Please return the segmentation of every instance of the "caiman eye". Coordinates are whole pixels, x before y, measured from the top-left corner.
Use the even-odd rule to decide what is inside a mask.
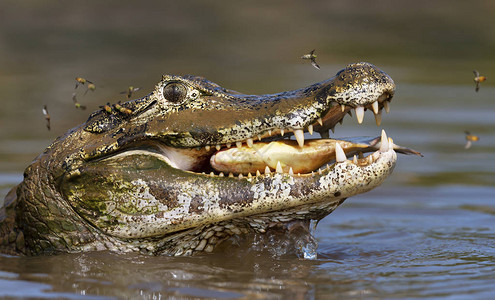
[[[183,84],[175,82],[174,82],[167,84],[163,89],[163,95],[166,100],[170,102],[177,103],[179,103],[186,99],[187,94],[187,90],[185,86]]]

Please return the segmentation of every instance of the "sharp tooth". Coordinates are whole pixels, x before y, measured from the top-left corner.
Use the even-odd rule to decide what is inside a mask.
[[[248,147],[252,147],[253,145],[253,139],[249,138],[248,140],[247,138],[247,143]]]
[[[389,144],[387,145],[389,145],[389,149],[394,149],[394,146],[393,139],[389,137],[388,140]]]
[[[214,172],[210,172],[210,176],[214,176],[215,175]]]
[[[352,111],[350,110],[346,113],[351,117],[352,117]]]
[[[219,145],[217,145],[215,146],[217,150],[220,150],[221,148],[221,146]]]
[[[294,175],[292,167],[290,167],[289,170],[289,175]]]
[[[239,141],[237,142],[236,143],[237,148],[241,148],[242,146],[242,142]]]
[[[280,163],[280,161],[278,161],[276,167],[276,172],[279,173],[283,173],[283,171],[282,167]]]
[[[205,149],[208,151],[210,151],[210,147],[211,148],[208,144],[208,146],[205,146]]]
[[[248,174],[248,178],[251,178],[252,176],[250,172]]]
[[[230,172],[229,175],[229,177],[234,177],[234,176],[232,172]]]
[[[363,121],[364,117],[364,107],[362,106],[357,106],[355,109],[357,120],[360,125]]]
[[[335,146],[336,160],[339,163],[343,162],[347,159],[345,153],[339,143],[337,142]]]
[[[260,176],[261,174],[259,170],[256,170],[256,176]]]
[[[313,125],[309,125],[308,128],[308,132],[311,134],[309,135],[313,135]]]
[[[341,126],[343,123],[343,119],[341,119],[338,121]]]
[[[297,141],[300,147],[303,147],[304,145],[304,134],[303,130],[299,129],[295,130],[294,129],[294,134]]]
[[[369,164],[373,163],[373,159],[372,155],[368,155],[367,160]]]
[[[222,172],[220,172],[219,176],[222,177],[224,177],[224,173]]]
[[[261,141],[262,138],[261,135],[257,135],[259,141]]]
[[[280,132],[281,136],[284,136],[284,129],[281,129]]]
[[[318,118],[317,121],[320,126],[323,126],[323,123],[322,118]]]
[[[232,144],[230,143],[228,143],[226,144],[227,148],[231,148]]]
[[[382,130],[381,139],[380,152],[387,152],[389,149],[389,143],[385,130]]]
[[[355,154],[353,158],[353,163],[356,164],[358,163],[357,157]]]
[[[391,112],[390,111],[389,101],[383,101],[384,108],[386,112],[387,113]]]
[[[270,169],[267,165],[265,168],[265,174],[270,174],[271,172],[270,173]]]
[[[238,177],[240,179],[244,178],[243,177],[243,174],[239,174]]]
[[[322,174],[322,169],[320,169],[322,168],[318,169],[318,172],[321,176]]]
[[[341,111],[344,112],[345,110],[345,105],[341,104]]]
[[[382,117],[381,112],[378,113],[374,115],[375,117],[375,121],[377,126],[380,126],[381,125]]]
[[[269,130],[268,131],[269,136],[272,136],[272,132],[273,131]]]
[[[379,108],[378,101],[376,101],[372,103],[372,108],[374,113],[377,114],[378,114],[379,110]]]
[[[335,133],[335,127],[332,127],[331,129],[332,133]]]

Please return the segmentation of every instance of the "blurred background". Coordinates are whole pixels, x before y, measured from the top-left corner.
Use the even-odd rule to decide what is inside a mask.
[[[316,266],[305,264],[309,273],[298,279],[300,291],[290,290],[295,278],[288,275],[298,263],[292,260],[287,268],[264,270],[279,281],[273,282],[265,277],[262,282],[273,286],[265,288],[277,299],[277,287],[293,296],[330,295],[338,285],[341,296],[364,295],[394,297],[404,296],[404,285],[421,297],[433,281],[437,284],[434,296],[460,294],[458,288],[467,281],[478,297],[494,291],[486,283],[494,279],[495,195],[495,2],[490,0],[460,1],[445,0],[433,1],[380,0],[320,1],[105,1],[1,0],[0,8],[0,199],[22,179],[22,172],[33,159],[58,136],[82,122],[101,105],[127,99],[119,93],[131,86],[142,88],[133,96],[141,97],[150,92],[163,74],[189,74],[200,75],[227,88],[250,94],[272,93],[300,88],[327,79],[350,63],[364,61],[377,65],[395,80],[397,87],[390,114],[384,115],[381,127],[376,127],[372,113],[366,111],[364,124],[358,125],[354,117],[345,119],[332,136],[378,135],[383,127],[397,144],[420,150],[425,158],[400,156],[394,174],[379,189],[349,200],[319,225],[320,257],[327,259]],[[263,277],[258,270],[237,282],[226,280],[225,286],[238,286],[231,291],[245,296],[247,291],[263,289],[250,279]],[[87,110],[77,110],[71,100],[77,75],[95,82],[96,90],[85,93],[85,86],[77,88],[77,99]],[[320,71],[299,57],[315,48]],[[57,280],[37,280],[67,292],[95,290],[56,285]],[[479,136],[481,140],[465,151],[465,129]],[[189,262],[183,273],[197,280],[198,261]],[[488,77],[476,93],[473,69]],[[42,106],[47,105],[51,118],[51,131],[46,130]],[[148,282],[170,276],[155,270]],[[88,277],[105,278],[107,273],[98,269]],[[108,262],[105,258],[83,256],[85,261]],[[447,280],[443,275],[453,270],[463,274]],[[405,259],[409,272],[393,263]],[[23,274],[24,270],[5,268],[4,272]],[[390,285],[378,289],[381,279],[387,279]],[[230,266],[227,271],[237,272],[242,267]],[[208,289],[208,284],[195,282],[196,286]],[[170,278],[178,288],[185,285]],[[121,279],[123,288],[128,288],[126,279]],[[128,296],[140,289],[130,288]],[[429,250],[421,249],[419,245],[428,245]],[[235,298],[237,294],[220,294]],[[247,281],[255,286],[244,286]]]

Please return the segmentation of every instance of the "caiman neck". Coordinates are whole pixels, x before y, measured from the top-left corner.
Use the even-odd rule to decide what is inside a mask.
[[[18,185],[10,190],[5,199],[4,205],[0,209],[0,253],[4,253],[13,255],[26,254],[24,235],[22,231],[16,225],[16,213],[17,199],[16,192]]]

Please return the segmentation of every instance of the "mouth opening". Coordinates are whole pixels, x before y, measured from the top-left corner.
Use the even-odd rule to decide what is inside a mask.
[[[333,131],[336,124],[341,123],[345,116],[349,114],[354,110],[359,123],[362,123],[364,111],[368,109],[373,111],[378,126],[381,121],[381,114],[382,108],[389,112],[389,103],[392,97],[392,92],[385,92],[370,105],[353,107],[335,102],[324,116],[319,118],[304,129],[280,129],[276,128],[257,134],[255,138],[219,145],[190,148],[180,148],[169,146],[163,142],[155,140],[137,145],[130,145],[110,158],[127,154],[131,151],[138,151],[152,155],[164,161],[173,168],[203,176],[234,177],[244,177],[261,176],[275,172],[298,176],[310,175],[316,172],[321,172],[335,164],[349,159],[355,165],[363,167],[372,164],[382,153],[392,149],[399,153],[421,155],[418,151],[395,145],[383,130],[380,137],[365,137],[334,139],[328,139],[328,129]],[[322,138],[311,138],[318,131]]]

